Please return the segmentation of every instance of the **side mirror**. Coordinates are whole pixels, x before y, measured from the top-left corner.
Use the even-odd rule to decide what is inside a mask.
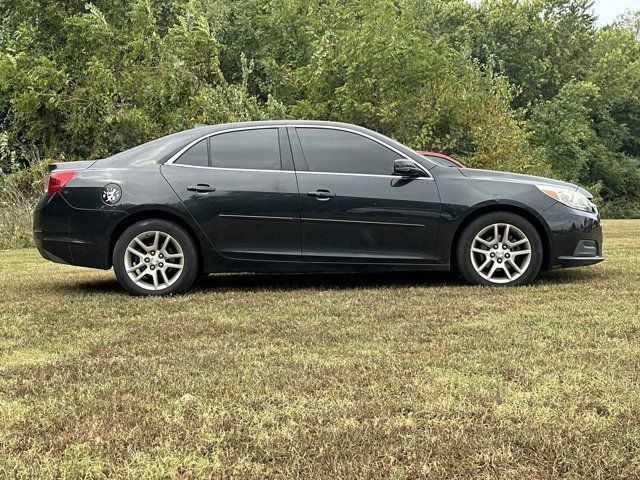
[[[400,175],[405,176],[416,177],[425,176],[424,170],[420,169],[414,161],[410,160],[403,159],[399,159],[394,161],[394,173]]]

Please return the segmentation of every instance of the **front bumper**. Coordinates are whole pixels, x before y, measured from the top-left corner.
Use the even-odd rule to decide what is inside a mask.
[[[560,268],[584,266],[596,264],[604,260],[603,251],[603,236],[600,218],[598,212],[584,212],[568,207],[561,203],[556,203],[544,212],[543,216],[550,230],[551,249],[549,261],[549,268]]]
[[[111,267],[110,250],[109,240],[114,227],[127,213],[113,210],[94,210],[73,208],[58,192],[52,195],[46,195],[41,198],[34,212],[33,232],[36,247],[43,258],[59,263],[94,268],[107,269]]]

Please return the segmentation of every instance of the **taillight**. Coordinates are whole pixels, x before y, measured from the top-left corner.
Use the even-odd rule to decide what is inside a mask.
[[[63,170],[58,172],[54,171],[50,173],[47,180],[47,184],[45,192],[47,194],[52,194],[61,190],[67,182],[73,178],[79,171],[73,170]]]

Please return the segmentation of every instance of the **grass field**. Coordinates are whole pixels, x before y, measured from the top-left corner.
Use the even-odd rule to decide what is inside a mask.
[[[640,475],[640,221],[606,221],[605,226],[605,263],[593,267],[545,273],[534,286],[511,289],[469,287],[444,274],[378,275],[239,275],[210,277],[188,295],[171,298],[134,298],[123,294],[111,273],[45,263],[32,249],[0,251],[0,478],[200,478],[204,477],[267,478],[473,477],[478,478],[632,478]]]

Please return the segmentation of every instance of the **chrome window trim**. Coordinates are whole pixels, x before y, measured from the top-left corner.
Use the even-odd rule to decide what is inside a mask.
[[[177,167],[189,168],[193,168],[213,170],[231,171],[248,172],[260,172],[283,173],[297,173],[293,170],[278,170],[256,169],[237,168],[219,167],[207,167],[190,165],[176,164],[170,164]]]
[[[187,165],[183,165],[175,163],[187,150],[200,141],[214,136],[226,133],[241,131],[263,129],[296,128],[306,128],[323,129],[344,131],[365,137],[389,149],[403,158],[412,162],[421,170],[425,173],[426,177],[416,177],[413,179],[434,180],[430,172],[423,166],[400,151],[384,142],[370,135],[350,128],[327,125],[308,125],[282,124],[284,125],[264,126],[238,127],[209,133],[198,138],[192,141],[169,158],[163,165],[173,165],[188,168],[195,168],[219,170],[236,171],[271,172],[285,172],[313,174],[357,176],[361,176],[391,178],[406,178],[401,176],[395,175],[364,174],[354,173],[328,172],[313,172],[305,170],[281,170],[254,169],[219,167]]]
[[[433,180],[432,176],[422,177],[410,177],[398,175],[367,174],[353,173],[327,172],[296,171],[297,174],[325,175],[353,176],[362,177],[370,177],[387,178],[402,179],[406,179],[410,178],[414,180]]]
[[[283,170],[271,170],[249,169],[237,168],[215,167],[207,167],[190,165],[176,164],[171,164],[176,167],[189,168],[228,171],[246,172],[277,173],[306,174],[317,175],[332,175],[345,176],[370,177],[400,179],[410,178],[413,180],[433,180],[433,177],[405,177],[398,175],[386,175],[364,174],[329,172],[313,172],[305,171]]]

